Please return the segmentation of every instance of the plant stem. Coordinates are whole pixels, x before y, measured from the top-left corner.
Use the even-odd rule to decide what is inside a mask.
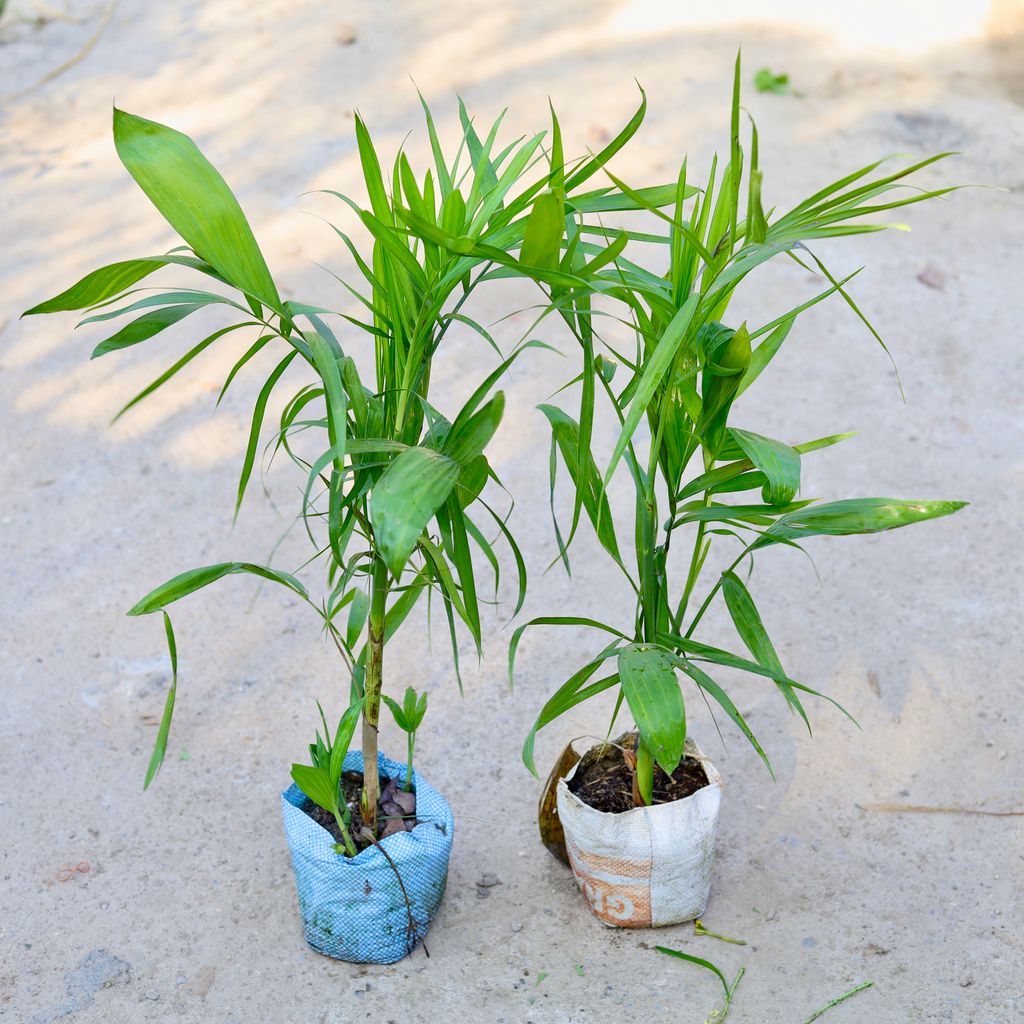
[[[843,1002],[861,991],[865,990],[873,985],[873,981],[867,981],[857,986],[846,993],[830,1001],[817,1011],[807,1018],[804,1024],[811,1024],[825,1013],[829,1009]]]
[[[407,774],[404,788],[406,792],[412,792],[413,759],[414,751],[415,733],[411,731],[408,735],[408,751]]]
[[[346,849],[347,856],[351,857],[355,857],[358,852],[350,833],[339,810],[335,807],[333,813],[337,824],[341,833],[342,839]]]
[[[388,588],[388,571],[379,555],[374,557],[368,624],[368,641],[369,655],[364,687],[364,698],[362,731],[363,777],[362,812],[364,824],[375,833],[376,827],[377,806],[380,790],[378,766],[378,730],[381,695],[386,603]]]
[[[654,762],[650,749],[638,734],[636,754],[636,796],[640,796],[640,801],[633,800],[637,806],[648,806],[653,803],[653,784]]]
[[[695,615],[685,635],[685,639],[689,639],[721,586],[725,573],[733,571],[749,553],[752,546],[748,546],[741,554],[718,578]]]
[[[703,546],[705,525],[705,521],[700,521],[697,526],[697,530],[685,587],[673,621],[673,625],[677,632],[681,629],[688,603],[699,574],[701,550]]]

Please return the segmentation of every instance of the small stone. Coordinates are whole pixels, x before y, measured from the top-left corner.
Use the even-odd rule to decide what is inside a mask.
[[[491,888],[501,884],[501,880],[496,874],[487,872],[483,874],[476,884],[479,888]]]
[[[159,992],[154,989],[150,989],[145,992],[145,999],[152,1001],[157,1001],[161,998]]]
[[[522,923],[517,921],[511,921],[510,924],[510,928],[513,933],[517,933],[521,931],[523,927]]]
[[[947,275],[939,268],[930,263],[916,275],[917,280],[924,285],[935,290],[944,291],[947,279]]]

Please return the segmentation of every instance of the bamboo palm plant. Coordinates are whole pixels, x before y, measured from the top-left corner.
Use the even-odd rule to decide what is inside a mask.
[[[592,628],[610,637],[546,702],[524,744],[523,760],[535,775],[534,744],[537,731],[584,700],[618,686],[615,716],[625,699],[637,727],[636,786],[640,803],[650,804],[655,763],[670,775],[685,754],[686,704],[678,673],[721,707],[771,769],[770,760],[725,689],[708,674],[716,668],[738,669],[771,680],[810,729],[803,697],[822,694],[786,673],[740,572],[758,551],[778,544],[797,549],[809,537],[872,533],[946,515],[962,507],[962,502],[858,498],[822,503],[799,496],[802,457],[853,436],[845,433],[792,445],[734,425],[737,401],[776,356],[801,312],[836,294],[883,344],[846,289],[851,276],[838,280],[812,250],[814,241],[894,228],[872,216],[947,194],[952,188],[922,189],[908,183],[912,175],[948,155],[942,153],[885,174],[880,160],[830,183],[781,216],[762,204],[757,129],[752,121],[748,162],[741,147],[740,62],[737,58],[732,102],[730,157],[719,177],[715,158],[705,186],[690,200],[687,163],[682,161],[673,205],[666,212],[609,173],[617,188],[655,219],[661,231],[610,230],[595,230],[579,218],[567,220],[561,260],[576,282],[549,288],[551,301],[580,343],[582,393],[579,421],[550,403],[540,407],[552,427],[552,481],[559,457],[574,487],[574,518],[565,536],[554,523],[563,560],[583,514],[636,597],[634,620],[623,626],[576,616],[537,617],[516,629],[509,648],[510,674],[520,639],[531,626],[552,625]],[[808,301],[754,326],[725,324],[736,287],[762,264],[781,255],[818,270],[828,286]],[[621,552],[606,490],[614,475],[624,469],[633,485],[633,565]],[[742,656],[698,640],[698,628],[720,594],[746,652]],[[628,324],[635,341],[633,352],[595,351],[595,293],[610,299],[599,312]],[[620,429],[602,475],[591,449],[595,391],[603,393]],[[637,244],[658,245],[667,258],[665,273],[653,273],[631,258]],[[733,544],[703,597],[695,601],[712,552]],[[582,275],[587,260],[603,268],[593,276]]]
[[[526,341],[504,356],[450,419],[429,398],[432,361],[451,326],[461,324],[497,350],[488,331],[462,311],[467,298],[486,279],[517,274],[545,277],[553,225],[562,223],[567,208],[586,211],[634,209],[644,202],[608,186],[585,192],[580,188],[627,142],[640,122],[634,118],[609,145],[579,168],[572,181],[552,190],[548,170],[526,182],[544,154],[544,132],[496,148],[500,116],[482,140],[460,101],[461,140],[454,159],[444,154],[429,109],[423,104],[433,164],[418,177],[401,151],[387,178],[363,120],[354,121],[368,205],[333,192],[352,209],[372,242],[368,257],[344,231],[335,229],[361,276],[361,288],[341,282],[363,313],[340,315],[339,333],[328,322],[329,310],[282,298],[242,210],[222,177],[187,136],[158,123],[114,110],[114,144],[128,171],[185,244],[165,254],[123,261],[100,268],[28,313],[86,310],[85,324],[136,314],[135,318],[94,348],[94,358],[143,343],[203,308],[220,305],[236,320],[198,342],[124,406],[118,417],[157,390],[228,333],[247,330],[251,338],[227,376],[219,398],[269,345],[283,350],[257,392],[237,490],[236,517],[265,442],[271,455],[283,450],[303,474],[300,519],[313,546],[309,561],[323,564],[323,595],[313,597],[295,573],[248,562],[222,563],[185,571],[147,594],[128,614],[162,612],[174,673],[145,782],[150,785],[164,757],[177,690],[177,653],[168,605],[230,574],[250,574],[286,587],[314,609],[352,678],[348,705],[362,707],[363,821],[374,826],[379,792],[377,748],[385,647],[422,595],[435,590],[443,602],[458,672],[457,622],[464,624],[479,653],[482,636],[473,548],[497,573],[499,563],[484,526],[509,543],[517,570],[519,610],[526,586],[525,563],[503,517],[481,494],[489,480],[500,484],[483,451],[501,421],[505,399],[495,385],[519,354],[539,342]],[[196,271],[228,293],[190,288],[136,289],[150,274],[169,265]],[[266,428],[267,405],[293,363],[305,368],[307,380],[286,402],[277,425]],[[358,369],[372,358],[372,369],[365,379]]]

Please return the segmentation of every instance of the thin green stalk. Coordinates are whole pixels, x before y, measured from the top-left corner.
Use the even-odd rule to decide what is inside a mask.
[[[413,764],[415,733],[410,731],[407,742],[408,750],[407,773],[404,788],[406,792],[412,792],[412,786]]]
[[[347,826],[339,810],[336,807],[333,812],[336,822],[339,828],[346,851],[346,855],[350,857],[355,857],[358,852]]]
[[[703,615],[706,611],[717,592],[721,587],[723,578],[725,573],[732,572],[748,554],[750,550],[750,545],[741,552],[737,558],[718,578],[694,617],[684,636],[685,639],[690,638]]]
[[[371,583],[370,608],[368,618],[368,640],[369,654],[364,689],[365,699],[362,728],[363,774],[362,812],[364,824],[372,830],[376,828],[377,805],[380,791],[378,764],[378,735],[384,644],[386,602],[388,590],[388,572],[382,558],[377,556],[374,561]]]
[[[856,994],[864,990],[873,986],[873,981],[867,981],[857,986],[846,993],[830,1001],[805,1020],[803,1024],[811,1024],[823,1015],[829,1009],[845,1001]]]
[[[724,1024],[730,1012],[732,1000],[740,982],[745,974],[745,968],[741,966],[732,984],[726,988],[726,996],[724,1005],[718,1009],[714,1010],[704,1023],[706,1024]]]
[[[698,523],[696,536],[685,586],[672,623],[677,632],[681,629],[688,603],[698,578],[702,564],[702,551],[706,524],[703,520]],[[703,496],[704,507],[710,506],[712,502],[712,495],[706,490]],[[714,460],[709,461],[705,458],[705,473],[712,468]],[[665,531],[670,538],[673,528],[671,522]]]
[[[692,553],[685,586],[673,620],[674,628],[678,631],[684,618],[687,606],[698,576],[701,562],[700,556],[703,545],[705,522],[701,520],[697,525],[697,530]],[[710,503],[706,495],[705,505]]]

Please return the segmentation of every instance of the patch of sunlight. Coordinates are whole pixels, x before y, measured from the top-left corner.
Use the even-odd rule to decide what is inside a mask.
[[[719,28],[750,22],[831,34],[842,47],[853,50],[888,49],[908,53],[918,53],[983,35],[991,13],[991,0],[907,0],[895,4],[888,0],[869,0],[856,4],[829,4],[814,0],[777,0],[769,6],[760,0],[727,0],[711,5],[694,5],[671,0],[627,0],[612,17],[609,27],[617,33],[647,35],[679,30]]]

